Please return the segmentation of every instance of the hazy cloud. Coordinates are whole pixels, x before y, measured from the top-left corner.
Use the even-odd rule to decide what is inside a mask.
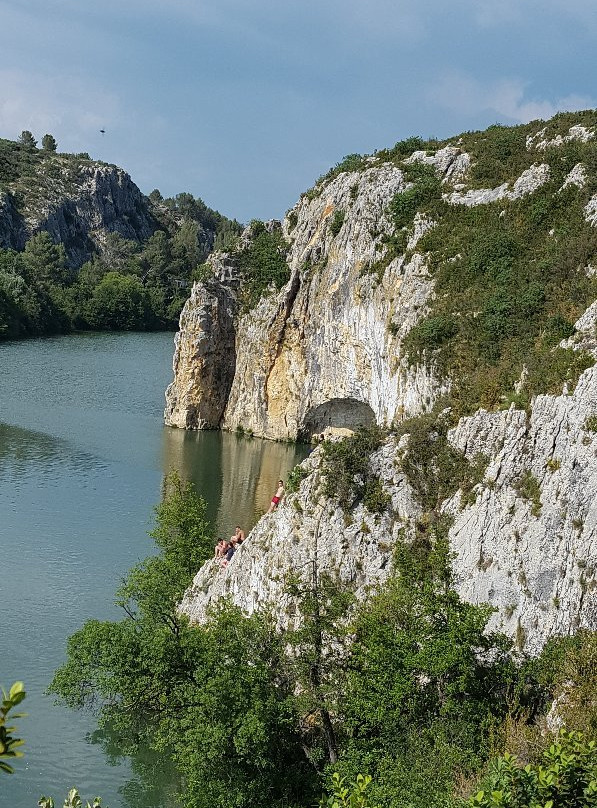
[[[118,115],[120,107],[118,99],[113,95],[78,79],[69,76],[43,75],[31,73],[16,69],[0,69],[0,132],[3,136],[14,139],[24,129],[29,129],[39,138],[48,131],[61,140],[76,143],[80,138],[112,124]]]
[[[453,71],[445,74],[427,90],[427,96],[430,101],[452,111],[465,116],[477,114],[482,111],[496,113],[496,120],[510,122],[523,123],[540,118],[545,119],[551,117],[558,112],[591,108],[595,107],[595,100],[588,96],[574,94],[553,98],[531,98],[528,91],[530,83],[518,78],[507,78],[490,81],[481,81],[459,71]]]

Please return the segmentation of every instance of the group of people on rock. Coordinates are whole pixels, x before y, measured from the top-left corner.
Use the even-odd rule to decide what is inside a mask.
[[[225,567],[232,558],[238,547],[242,544],[245,539],[245,534],[241,527],[238,524],[235,529],[235,533],[231,536],[229,540],[220,539],[216,545],[214,558],[219,560],[221,566]]]
[[[245,533],[239,525],[237,525],[234,533],[229,540],[220,539],[215,547],[214,554],[214,559],[219,561],[221,567],[226,567],[232,558],[237,549],[245,540]],[[267,513],[272,513],[277,507],[285,492],[283,480],[279,480],[276,492],[273,496]]]

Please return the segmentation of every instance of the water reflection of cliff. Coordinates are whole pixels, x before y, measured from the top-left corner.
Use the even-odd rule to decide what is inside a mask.
[[[193,432],[165,427],[163,435],[163,464],[164,472],[175,470],[185,479],[192,481],[207,502],[209,515],[219,533],[230,536],[236,524],[240,524],[247,531],[253,527],[257,520],[267,509],[280,477],[285,480],[290,470],[307,455],[307,446],[277,443],[261,439],[240,437],[235,434],[220,432]]]

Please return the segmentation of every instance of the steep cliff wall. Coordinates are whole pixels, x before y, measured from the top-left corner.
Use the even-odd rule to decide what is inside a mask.
[[[594,420],[597,413],[597,367],[583,373],[572,395],[538,396],[529,415],[521,410],[483,412],[461,419],[448,435],[451,444],[471,460],[481,452],[489,459],[483,479],[474,489],[473,503],[459,491],[441,504],[440,510],[454,517],[449,533],[457,591],[468,602],[491,604],[496,610],[489,625],[510,635],[521,649],[536,653],[551,635],[573,633],[579,626],[597,630],[597,433]],[[215,561],[206,562],[185,594],[180,610],[199,623],[206,618],[208,608],[225,596],[249,613],[264,606],[273,609],[281,626],[293,623],[296,607],[285,586],[289,573],[307,578],[314,559],[320,571],[337,576],[363,597],[391,571],[394,542],[410,539],[423,510],[400,464],[409,438],[389,438],[369,461],[391,499],[391,506],[381,514],[371,514],[361,503],[346,513],[335,500],[321,496],[322,457],[320,447],[302,464],[308,475],[295,493],[288,495],[277,511],[262,518],[225,570]],[[577,323],[594,343],[595,311]],[[521,485],[521,480],[535,480],[530,492]]]
[[[70,266],[78,267],[96,251],[101,251],[107,233],[117,233],[124,238],[140,242],[148,238],[156,228],[156,222],[149,202],[125,171],[115,166],[76,157],[36,151],[32,153],[24,171],[7,176],[1,183],[3,192],[0,198],[0,247],[22,250],[30,236],[42,230],[49,232],[55,242],[64,244]]]
[[[563,192],[586,189],[597,181],[580,161],[560,179],[562,163],[571,160],[567,152],[578,142],[589,148],[595,131],[572,125],[559,147],[539,138],[512,130],[519,148],[506,172],[512,178],[492,187],[479,187],[488,174],[501,175],[489,159],[469,155],[465,136],[439,148],[415,151],[402,159],[381,153],[361,160],[358,166],[330,172],[290,210],[281,226],[287,244],[288,282],[279,292],[272,287],[249,312],[238,302],[244,279],[232,256],[220,255],[215,259],[213,280],[206,291],[194,290],[182,316],[174,363],[175,377],[168,391],[165,419],[167,424],[188,428],[241,429],[272,439],[307,438],[327,425],[351,427],[373,421],[385,426],[428,410],[449,390],[459,368],[438,375],[428,354],[420,354],[414,363],[405,356],[405,338],[433,309],[443,309],[434,287],[443,243],[430,252],[426,237],[438,228],[437,211],[444,240],[452,239],[449,221],[463,233],[475,212],[460,216],[457,209],[489,209],[497,220],[509,207],[511,219],[534,221],[564,202]],[[229,301],[226,343],[235,342],[219,387],[212,384],[214,373],[206,365],[218,358],[222,331],[197,328],[196,323],[210,323],[207,298],[217,293]],[[406,227],[400,216],[419,192],[417,180],[424,168],[436,176],[441,191],[437,198],[445,208],[422,205]],[[491,304],[487,319],[511,316],[514,305],[500,293]],[[468,311],[456,313],[457,318],[477,316],[478,301],[472,293]],[[200,345],[202,372],[197,373],[190,344]],[[585,222],[594,223],[593,196],[584,207]],[[554,230],[545,233],[542,249],[547,261]],[[435,318],[436,338],[441,341],[446,316]],[[486,139],[480,136],[469,146],[480,151]],[[459,320],[449,316],[448,329],[459,330]],[[463,255],[455,248],[449,261],[460,263]],[[549,188],[533,206],[532,200],[542,188]],[[528,282],[531,298],[537,285],[532,277]],[[576,225],[571,220],[567,230],[569,239]],[[526,296],[525,289],[515,290],[511,294]],[[480,214],[479,233],[486,226]],[[210,418],[197,414],[209,410]]]
[[[183,314],[174,362],[175,378],[167,393],[166,423],[189,428],[241,428],[269,438],[309,437],[329,426],[350,428],[375,423],[389,428],[389,436],[368,462],[392,502],[382,513],[371,514],[362,502],[346,511],[332,495],[323,496],[322,478],[332,475],[318,447],[305,464],[307,476],[276,513],[263,517],[226,570],[208,561],[186,594],[180,609],[194,620],[204,620],[210,605],[227,595],[249,613],[267,603],[282,625],[294,621],[295,606],[284,588],[288,572],[307,575],[311,561],[349,583],[360,597],[389,574],[395,542],[411,539],[420,525],[442,513],[451,519],[449,534],[457,590],[464,599],[496,607],[491,624],[509,633],[520,647],[535,653],[552,634],[573,632],[579,625],[597,629],[595,578],[597,566],[597,387],[595,317],[597,239],[595,153],[596,114],[584,115],[589,127],[559,117],[541,129],[533,126],[464,135],[446,144],[405,152],[403,147],[337,166],[297,203],[282,223],[290,278],[279,292],[272,287],[249,312],[243,306],[245,277],[234,256],[219,256],[210,283],[196,286]],[[461,459],[487,461],[483,476],[471,492],[455,485],[435,502],[425,502],[412,472],[409,418],[438,418],[443,406],[451,426],[446,439]],[[421,464],[432,483],[441,469]],[[500,160],[491,155],[488,142],[499,146]],[[223,370],[215,379],[212,361]]]
[[[235,341],[234,375],[224,406],[207,422],[195,418],[196,400],[223,399],[222,389],[199,382],[190,388],[188,381],[195,373],[195,362],[185,345],[191,342],[205,346],[201,351],[216,356],[219,336],[208,329],[187,331],[187,323],[203,320],[203,293],[198,285],[183,311],[175,358],[175,379],[167,394],[166,423],[180,427],[242,429],[273,439],[292,439],[322,430],[326,425],[349,426],[375,421],[389,425],[395,417],[417,413],[431,407],[442,389],[426,366],[410,369],[400,357],[401,339],[425,312],[425,305],[432,288],[425,257],[415,251],[417,240],[433,224],[421,216],[409,244],[412,255],[398,255],[379,271],[375,266],[388,253],[384,241],[392,229],[385,210],[394,195],[408,186],[402,171],[394,166],[385,164],[358,172],[343,172],[315,198],[304,196],[282,225],[290,245],[287,258],[292,277],[281,293],[264,296],[254,310],[238,314],[230,328]],[[224,294],[234,296],[232,280],[219,284]],[[339,230],[333,226],[335,213],[343,217]],[[230,268],[237,287],[241,281]]]

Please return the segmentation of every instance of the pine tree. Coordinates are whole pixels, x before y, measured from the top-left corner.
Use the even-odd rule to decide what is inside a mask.
[[[22,146],[26,148],[32,149],[37,148],[37,142],[30,130],[23,130],[20,135],[18,139],[18,143]]]
[[[42,139],[42,149],[45,151],[56,152],[57,148],[57,143],[53,135],[49,134],[45,134]]]

